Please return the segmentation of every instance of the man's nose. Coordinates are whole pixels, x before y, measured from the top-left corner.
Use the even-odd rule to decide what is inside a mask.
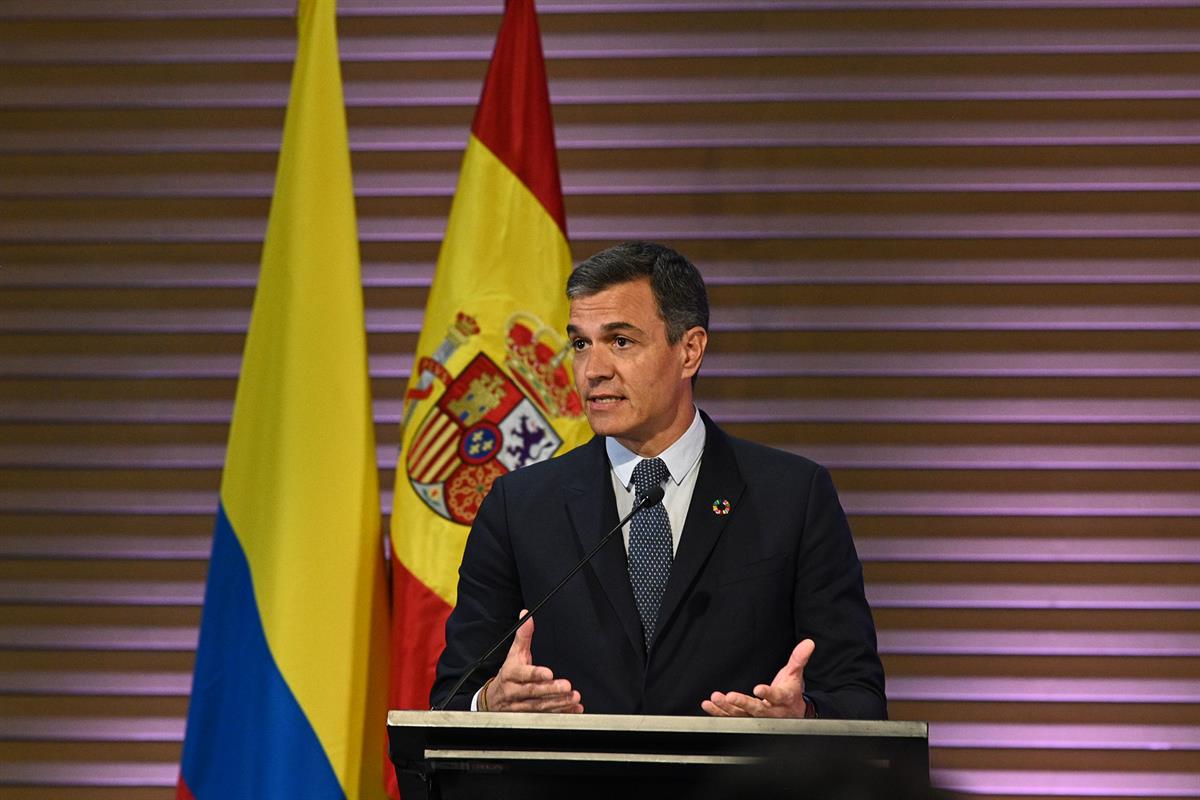
[[[602,380],[612,375],[612,361],[603,347],[598,348],[591,348],[587,354],[584,367],[584,375],[590,381]]]

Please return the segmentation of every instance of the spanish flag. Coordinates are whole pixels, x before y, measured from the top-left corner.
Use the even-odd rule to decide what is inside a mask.
[[[353,189],[337,47],[335,0],[301,0],[298,11],[299,39],[273,199],[236,399],[220,492],[177,797],[216,800],[276,798],[359,798],[384,795],[387,631],[379,498]]]
[[[532,0],[509,0],[469,137],[405,398],[391,527],[393,553],[392,678],[389,701],[393,708],[428,708],[436,660],[444,645],[444,623],[456,601],[457,574],[470,524],[496,477],[571,449],[591,436],[573,385],[565,329],[568,312],[564,289],[571,266],[540,33]]]

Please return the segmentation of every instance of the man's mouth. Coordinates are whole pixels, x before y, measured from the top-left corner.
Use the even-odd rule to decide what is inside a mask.
[[[612,404],[624,399],[623,397],[614,395],[591,395],[587,398],[589,403],[599,405],[607,405]]]

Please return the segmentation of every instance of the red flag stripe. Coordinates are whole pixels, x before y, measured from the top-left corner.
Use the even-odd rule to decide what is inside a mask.
[[[547,80],[539,29],[533,0],[509,0],[472,127],[473,134],[527,186],[566,236],[567,230],[557,159]]]
[[[392,559],[393,586],[392,653],[393,677],[391,699],[393,708],[429,708],[429,692],[434,680],[436,661],[445,645],[444,626],[452,608],[427,587],[397,559]]]

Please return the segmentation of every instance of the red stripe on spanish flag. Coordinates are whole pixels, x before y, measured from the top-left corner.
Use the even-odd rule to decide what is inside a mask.
[[[509,0],[466,151],[434,279],[404,403],[391,528],[394,555],[391,707],[427,709],[436,659],[443,645],[445,620],[456,601],[457,573],[469,527],[480,500],[498,476],[573,448],[591,435],[570,375],[565,282],[571,267],[544,64],[533,1]]]
[[[472,133],[507,166],[538,199],[566,236],[567,229],[557,159],[547,80],[540,40],[540,33],[533,1],[509,1],[472,127]]]

